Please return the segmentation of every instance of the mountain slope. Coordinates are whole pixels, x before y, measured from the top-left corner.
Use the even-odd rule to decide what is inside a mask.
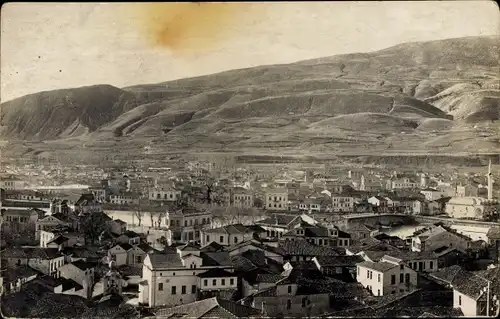
[[[46,140],[55,139],[48,148],[58,148],[62,144],[74,146],[83,142],[87,148],[108,151],[115,147],[130,148],[133,153],[147,144],[148,152],[161,153],[168,149],[182,152],[205,151],[265,152],[276,151],[333,153],[345,149],[371,151],[401,150],[406,152],[423,151],[480,152],[497,145],[493,135],[499,134],[484,123],[498,120],[499,98],[498,37],[470,37],[427,42],[407,43],[375,52],[340,55],[282,65],[261,66],[154,84],[138,85],[122,89],[106,86],[99,86],[37,93],[1,104],[2,137],[7,139]],[[481,134],[472,130],[470,124],[478,124]]]
[[[86,87],[42,92],[21,97],[1,104],[0,112],[1,116],[2,136],[15,138],[45,140],[71,136],[76,132],[83,135],[93,131],[117,118],[127,111],[137,107],[135,96],[130,93],[109,85],[97,85]]]

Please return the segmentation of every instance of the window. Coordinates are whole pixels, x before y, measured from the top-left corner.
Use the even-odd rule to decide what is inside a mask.
[[[159,291],[163,291],[163,283],[159,283],[158,288]]]
[[[234,237],[234,242],[235,244],[238,243],[238,238],[236,237]]]
[[[304,308],[305,307],[307,302],[307,298],[305,297],[303,298],[302,299],[302,307]]]
[[[461,297],[459,294],[458,298],[458,302],[461,307]]]
[[[291,301],[289,298],[287,301],[287,309],[291,309]]]
[[[222,236],[220,236],[220,242],[223,243],[224,241],[224,237]]]
[[[196,285],[192,285],[191,289],[191,293],[194,294],[196,293]]]
[[[212,285],[215,286],[216,286],[216,279],[213,279],[213,281]]]
[[[410,274],[405,274],[405,283],[408,284],[409,284],[410,280]]]
[[[234,280],[232,277],[230,280],[230,285],[234,285]]]
[[[400,283],[403,283],[404,281],[404,274],[400,274]]]
[[[204,286],[208,286],[208,280],[205,279],[204,282]]]
[[[184,284],[181,288],[181,294],[186,294],[186,287]]]
[[[393,286],[396,282],[396,276],[395,275],[391,275],[391,283]]]
[[[370,277],[370,272],[371,271],[367,270],[367,279],[371,278]]]
[[[288,293],[291,294],[292,292],[292,286],[289,285],[288,288]]]
[[[380,289],[378,289],[377,296],[380,296]]]
[[[207,243],[211,242],[210,241],[210,236],[208,235],[207,234],[206,239]]]
[[[221,279],[221,285],[224,286],[225,286],[225,279]]]
[[[381,282],[381,276],[382,275],[378,274],[378,282]]]
[[[141,256],[136,256],[136,263],[142,263]]]
[[[174,295],[176,294],[176,286],[172,286],[171,290],[171,294]]]
[[[430,266],[429,264],[431,271],[433,268],[433,261],[430,261]]]
[[[402,263],[400,266],[400,270],[404,270],[404,266]]]

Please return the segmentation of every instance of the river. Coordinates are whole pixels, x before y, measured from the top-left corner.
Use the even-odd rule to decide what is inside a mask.
[[[473,240],[482,240],[487,241],[487,237],[486,235],[490,227],[488,226],[482,226],[478,227],[476,226],[472,226],[452,225],[451,228],[457,230],[457,232],[470,237]],[[406,225],[383,229],[382,228],[382,232],[392,236],[397,236],[403,239],[411,235],[416,231],[425,227],[429,227],[430,225],[422,225]]]

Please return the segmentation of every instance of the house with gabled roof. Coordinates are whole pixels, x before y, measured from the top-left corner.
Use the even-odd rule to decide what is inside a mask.
[[[204,246],[211,242],[215,242],[221,245],[226,246],[232,245],[241,242],[254,238],[254,232],[243,224],[235,224],[233,225],[229,225],[217,228],[201,230],[200,234],[201,238],[201,245]]]
[[[349,256],[321,256],[313,257],[312,260],[316,265],[319,270],[325,275],[330,276],[341,278],[347,280],[355,280],[356,276],[356,267],[357,263],[364,261],[362,257],[358,255],[353,255]]]
[[[216,250],[203,247],[197,252],[193,250],[189,252],[181,250],[175,250],[163,252],[155,252],[147,254],[143,264],[142,280],[139,284],[139,303],[151,306],[167,305],[172,306],[192,302],[201,296],[205,296],[208,294],[216,294],[220,291],[234,290],[237,283],[236,276],[227,276],[226,272],[233,273],[234,269],[231,259],[227,251]],[[206,279],[208,284],[204,287],[205,281]],[[205,273],[210,270],[213,272]]]
[[[82,194],[75,204],[75,212],[78,214],[83,214],[85,215],[91,213],[98,212],[102,212],[102,205],[95,197],[93,193],[84,193],[86,194]]]
[[[278,238],[282,236],[286,232],[300,225],[304,222],[308,224],[313,225],[319,223],[311,217],[304,214],[300,215],[286,214],[272,214],[271,216],[255,223],[260,226],[266,230],[266,234],[268,238]]]
[[[453,289],[453,304],[455,308],[460,308],[465,316],[473,317],[480,316],[491,316],[498,315],[500,308],[500,304],[499,300],[500,294],[500,268],[496,267],[481,271],[471,272],[464,270],[460,265],[455,265],[451,267],[444,268],[437,272],[431,274],[432,277],[447,285]]]
[[[420,252],[423,251],[432,251],[443,246],[453,247],[465,252],[471,247],[472,238],[459,233],[449,227],[442,225],[434,226],[429,228],[418,230],[412,237],[412,242],[411,247],[412,251]]]
[[[417,273],[406,265],[401,260],[385,256],[380,262],[364,261],[357,264],[357,270],[356,275],[357,281],[370,291],[374,296],[381,296],[389,294],[394,294],[407,292],[416,287],[417,283]]]
[[[58,276],[63,278],[70,279],[81,285],[83,289],[82,297],[89,299],[92,297],[93,289],[94,277],[95,273],[96,263],[88,262],[80,260],[62,266],[57,270]]]
[[[319,225],[313,226],[306,224],[301,225],[283,234],[280,240],[287,241],[304,240],[312,244],[322,246],[341,247],[345,247],[349,246],[350,240],[350,235],[342,230],[335,226],[329,228]]]
[[[255,239],[252,239],[227,247],[227,250],[230,256],[238,255],[250,250],[257,251],[262,251],[266,257],[275,260],[276,262],[283,263],[283,259],[285,252],[281,248],[268,245],[262,243]]]
[[[6,261],[9,266],[13,267],[22,265],[26,265],[46,275],[56,275],[59,268],[64,265],[64,257],[57,248],[28,248],[9,248],[2,252],[2,259]]]
[[[76,221],[69,217],[68,215],[60,213],[56,213],[58,214],[50,215],[46,216],[36,221],[35,226],[36,224],[35,236],[38,241],[41,237],[41,232],[44,230],[50,230],[56,226],[65,226],[71,228],[76,228]]]

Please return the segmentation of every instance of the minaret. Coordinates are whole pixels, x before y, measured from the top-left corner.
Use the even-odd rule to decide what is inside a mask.
[[[493,198],[493,184],[491,168],[491,159],[489,160],[488,173],[488,200],[492,200]]]

